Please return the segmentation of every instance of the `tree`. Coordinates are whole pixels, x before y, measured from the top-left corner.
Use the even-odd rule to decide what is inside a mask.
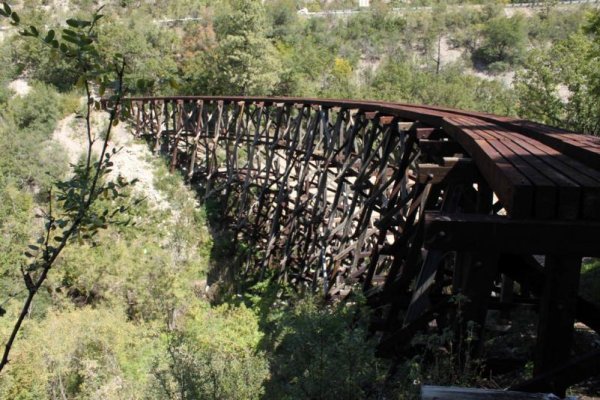
[[[278,38],[284,39],[294,34],[298,34],[297,29],[299,24],[297,11],[295,1],[291,0],[276,0],[268,2],[265,6],[266,11],[272,27],[271,36],[277,39]]]
[[[447,106],[456,108],[477,110],[506,115],[514,114],[514,105],[515,101],[512,91],[499,82],[479,78],[475,76],[464,74],[461,65],[450,65],[441,70],[439,74],[425,70],[398,57],[389,60],[379,68],[370,85],[369,90],[365,95],[366,97],[394,101]]]
[[[99,51],[107,58],[113,58],[118,54],[124,55],[128,69],[128,73],[125,77],[125,85],[130,88],[136,87],[137,82],[142,81],[154,83],[142,86],[157,86],[163,90],[169,85],[158,85],[159,83],[173,81],[177,75],[177,66],[175,60],[175,50],[179,44],[179,37],[171,30],[162,30],[155,24],[147,23],[147,16],[136,10],[129,18],[115,18],[98,27],[98,41]]]
[[[515,64],[521,61],[525,50],[525,44],[527,36],[525,21],[519,14],[511,18],[501,17],[494,18],[487,22],[483,30],[484,40],[482,45],[475,51],[474,56],[475,60],[488,65],[495,63]]]
[[[0,114],[3,121],[0,137],[0,152],[11,155],[0,158],[0,169],[5,176],[10,176],[20,188],[29,188],[41,195],[37,197],[45,197],[54,179],[60,176],[67,166],[66,156],[59,151],[59,146],[52,139],[52,134],[57,121],[60,107],[59,96],[53,88],[42,83],[34,82],[31,86],[31,90],[27,95],[15,97],[4,106]]]
[[[527,64],[527,68],[517,75],[516,86],[519,99],[519,113],[524,117],[579,132],[600,135],[600,68],[598,67],[600,38],[597,21],[599,17],[597,13],[591,20],[587,30],[588,34],[582,32],[572,35],[567,39],[556,43],[548,50],[535,50],[530,54]]]
[[[349,61],[340,57],[336,57],[334,61],[327,79],[325,86],[320,94],[325,97],[336,98],[352,98],[355,90],[352,80],[352,67]]]
[[[107,152],[112,126],[117,124],[124,89],[122,84],[125,66],[122,56],[106,60],[102,57],[96,47],[97,39],[94,31],[97,23],[103,16],[96,12],[90,20],[72,19],[67,20],[68,27],[63,29],[60,41],[53,29],[42,34],[42,29],[32,25],[22,27],[21,18],[7,3],[3,3],[0,15],[10,20],[11,24],[22,29],[19,33],[24,37],[30,37],[41,42],[63,58],[71,60],[74,67],[79,73],[78,81],[85,91],[87,99],[86,113],[85,118],[86,122],[87,152],[84,162],[74,166],[71,176],[65,180],[57,181],[48,194],[49,201],[48,210],[39,212],[38,216],[44,221],[44,230],[35,243],[28,246],[28,250],[24,254],[29,262],[19,265],[26,295],[22,306],[6,343],[0,363],[0,372],[8,365],[10,353],[22,325],[29,312],[34,298],[46,280],[57,259],[69,242],[76,240],[85,240],[92,239],[99,229],[105,228],[109,222],[117,222],[118,214],[124,210],[97,209],[93,207],[99,196],[120,197],[120,190],[129,184],[120,178],[117,182],[106,182],[104,178],[110,171],[111,163],[111,154]],[[91,87],[97,85],[101,94],[107,86],[112,85],[115,93],[111,98],[112,104],[108,128],[103,136],[97,135],[91,129],[91,113],[94,106],[100,107],[100,103],[93,100]],[[93,147],[97,140],[101,143],[98,160],[94,159]]]
[[[264,391],[263,382],[269,377],[268,364],[263,352],[256,351],[263,334],[258,330],[258,320],[254,313],[242,305],[238,307],[222,306],[212,308],[206,303],[194,300],[182,319],[181,328],[169,332],[165,337],[166,356],[159,357],[154,372],[158,385],[162,390],[163,397],[180,400],[207,400],[211,399],[228,400],[247,400],[260,398]]]
[[[232,11],[218,17],[215,23],[215,28],[218,44],[216,49],[210,54],[206,64],[210,78],[208,88],[211,93],[216,94],[243,95],[262,95],[271,93],[279,81],[278,73],[280,65],[273,45],[266,36],[267,28],[264,10],[261,2],[256,0],[231,0]]]
[[[76,82],[78,78],[72,62],[68,59],[63,57],[57,57],[53,48],[42,41],[30,40],[30,38],[19,35],[8,36],[6,41],[2,45],[3,49],[1,55],[3,64],[10,66],[9,70],[9,74],[14,76],[25,75],[32,79],[36,79],[48,84],[50,84],[61,90],[65,91],[71,88]],[[36,26],[42,26],[49,23],[50,17],[45,12],[33,7],[23,10],[24,14],[19,14],[21,18]]]
[[[330,399],[334,398],[355,399],[375,398],[373,390],[378,380],[382,378],[382,361],[375,358],[374,341],[367,341],[367,315],[357,305],[345,304],[329,307],[324,306],[314,299],[306,298],[281,313],[281,319],[278,323],[280,331],[274,335],[274,346],[273,375],[267,393],[267,398],[280,399]]]
[[[0,377],[0,399],[33,399],[40,400],[63,399],[101,399],[105,400],[130,399],[158,399],[162,398],[149,396],[151,379],[148,372],[151,368],[152,354],[158,344],[151,340],[147,326],[128,322],[123,311],[119,308],[102,306],[98,308],[87,307],[59,312],[50,311],[47,318],[30,321],[27,327],[27,339],[22,341],[14,353],[14,367],[6,370]]]

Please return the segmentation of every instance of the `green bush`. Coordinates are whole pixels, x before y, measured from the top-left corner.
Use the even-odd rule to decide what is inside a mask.
[[[2,107],[13,97],[14,93],[9,87],[8,89],[8,81],[3,81],[5,82],[0,82],[0,107]]]
[[[64,57],[57,57],[56,53],[40,40],[36,40],[18,35],[10,35],[0,46],[0,59],[3,65],[8,67],[5,73],[10,80],[20,76],[27,77],[53,86],[62,91],[70,90],[77,81],[78,77],[74,71],[72,60]],[[55,24],[41,5],[35,6],[26,6],[19,13],[21,19],[26,25],[46,26],[50,29],[56,29]]]
[[[589,10],[586,6],[569,8],[552,9],[547,13],[536,14],[532,16],[529,25],[529,34],[530,38],[543,45],[567,39],[571,35],[578,32],[585,24]]]
[[[488,71],[493,74],[499,74],[505,72],[510,71],[511,67],[508,62],[502,61],[497,61],[488,65]]]
[[[0,128],[0,150],[4,156],[0,158],[0,171],[6,176],[12,177],[22,187],[27,187],[44,196],[54,178],[64,175],[67,166],[66,157],[63,150],[52,138],[52,134],[55,128],[59,114],[59,96],[54,89],[42,83],[34,82],[31,90],[26,96],[13,98],[1,111],[1,116],[5,123]]]
[[[258,328],[258,321],[254,313],[243,306],[233,307],[225,305],[213,308],[205,303],[194,301],[184,316],[180,329],[170,332],[164,336],[166,349],[156,362],[154,373],[157,385],[167,398],[205,400],[249,400],[261,398],[264,392],[263,383],[269,377],[268,365],[265,355],[257,350],[262,335]]]
[[[59,96],[54,89],[40,82],[33,82],[31,85],[31,91],[25,96],[17,96],[8,103],[4,116],[15,124],[18,129],[22,130],[29,135],[35,135],[37,139],[49,139],[55,127],[59,113]]]
[[[82,94],[77,90],[73,90],[72,92],[65,93],[60,96],[59,105],[60,115],[64,117],[71,114],[76,114],[81,112],[82,100]]]
[[[8,368],[0,377],[0,399],[23,399],[40,400],[61,398],[78,399],[99,399],[114,400],[126,398],[141,398],[149,385],[150,356],[154,344],[151,340],[145,327],[127,322],[122,311],[114,309],[100,309],[84,308],[57,313],[52,311],[44,320],[29,320],[26,329],[26,333],[15,349]],[[7,333],[6,319],[1,319],[0,331],[4,338]]]
[[[272,377],[268,384],[267,398],[280,399],[330,399],[334,398],[355,399],[375,398],[376,388],[385,370],[382,366],[382,361],[375,358],[374,343],[367,340],[366,316],[361,317],[361,308],[357,305],[322,306],[314,299],[308,297],[280,313],[281,319],[276,322],[280,330],[273,339],[274,350],[271,371]]]
[[[580,286],[580,294],[586,299],[600,306],[600,259],[592,259],[583,265],[581,273]]]
[[[22,254],[24,244],[28,242],[33,232],[37,227],[33,218],[34,200],[31,194],[19,188],[13,178],[2,176],[0,180],[0,277],[0,292],[4,295],[15,292],[16,282],[20,283],[22,278],[20,268],[26,263]]]
[[[502,17],[494,18],[486,23],[483,29],[484,40],[482,44],[473,54],[474,63],[482,63],[487,66],[493,63],[500,62],[504,62],[512,65],[522,62],[525,52],[525,46],[527,38],[527,27],[525,19],[519,15],[510,18]]]
[[[400,59],[391,59],[380,67],[371,82],[369,89],[364,95],[368,98],[423,104],[448,106],[468,110],[476,110],[512,116],[515,112],[515,101],[513,91],[499,82],[482,79],[471,75],[465,75],[460,64],[445,67],[439,74],[424,69]]]

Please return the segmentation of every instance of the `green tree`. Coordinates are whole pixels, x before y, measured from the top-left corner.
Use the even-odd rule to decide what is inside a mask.
[[[8,71],[3,72],[12,78],[21,75],[52,85],[63,91],[67,91],[76,83],[78,76],[73,60],[65,57],[58,57],[56,52],[49,46],[41,41],[35,41],[21,35],[11,35],[1,44],[0,57],[3,63],[8,66]],[[19,17],[28,24],[36,26],[51,25],[48,29],[53,29],[50,16],[45,12],[36,7],[29,8],[27,6]]]
[[[517,64],[521,61],[525,51],[525,47],[527,36],[527,29],[524,17],[517,15],[510,18],[502,17],[493,18],[485,24],[483,31],[484,39],[482,45],[475,51],[474,56],[476,62],[481,62],[486,65],[492,67],[490,64],[499,63],[503,63],[507,65]],[[505,69],[505,67],[495,69]]]
[[[0,376],[0,398],[42,400],[49,399],[103,399],[107,400],[147,398],[144,393],[150,393],[151,381],[148,373],[158,342],[153,339],[145,325],[136,325],[127,321],[122,309],[104,308],[83,308],[58,312],[51,310],[43,320],[32,320],[26,329],[27,336],[14,351],[12,367]],[[0,332],[5,333],[6,325],[0,325]]]
[[[195,301],[191,305],[182,319],[180,328],[167,333],[164,337],[166,350],[156,361],[154,373],[158,386],[169,399],[186,400],[248,400],[260,398],[264,391],[263,383],[269,376],[267,361],[263,353],[257,350],[262,335],[258,329],[258,320],[252,311],[243,306],[233,307],[225,305],[213,308],[206,303]]]
[[[231,11],[219,16],[215,22],[215,29],[217,36],[218,44],[215,50],[209,55],[208,62],[204,65],[209,68],[209,78],[208,90],[213,94],[246,95],[262,95],[271,93],[279,81],[278,73],[280,66],[274,46],[267,37],[267,26],[264,9],[261,2],[257,0],[231,0]]]
[[[106,57],[110,59],[119,54],[123,55],[128,67],[128,72],[125,78],[125,85],[133,90],[141,79],[151,83],[147,89],[154,90],[168,90],[169,85],[165,84],[176,79],[178,71],[175,59],[176,55],[175,51],[180,46],[180,38],[170,29],[160,29],[158,25],[147,21],[147,15],[140,11],[135,11],[124,17],[113,16],[98,28],[98,43],[99,51]]]
[[[597,48],[599,41],[593,19],[589,31],[589,35],[582,33],[572,35],[567,39],[554,44],[549,50],[535,50],[531,52],[525,69],[517,75],[516,85],[519,101],[519,113],[524,117],[579,132],[600,135],[600,72]]]
[[[515,101],[513,91],[499,82],[486,80],[470,75],[463,74],[461,65],[447,66],[438,74],[433,71],[428,71],[398,58],[394,58],[383,64],[379,69],[370,84],[369,89],[365,94],[367,98],[376,98],[393,101],[447,106],[462,109],[476,110],[512,116],[515,112]]]
[[[38,82],[32,82],[31,90],[26,96],[13,98],[0,112],[4,124],[0,129],[0,150],[5,156],[0,159],[0,169],[5,177],[9,177],[21,188],[29,188],[44,198],[54,179],[63,177],[67,165],[66,158],[60,150],[60,146],[52,140],[52,134],[56,125],[60,107],[59,96],[53,88]]]
[[[189,300],[197,295],[194,289],[207,272],[211,245],[204,214],[194,201],[194,192],[185,188],[180,176],[170,175],[166,167],[157,162],[163,168],[157,168],[153,171],[158,178],[155,187],[168,202],[169,209],[160,209],[147,202],[140,202],[135,199],[135,194],[112,201],[100,201],[98,206],[106,208],[110,202],[112,206],[128,208],[128,216],[136,221],[135,227],[110,226],[96,236],[97,245],[84,244],[74,244],[64,252],[56,270],[49,281],[49,285],[64,293],[72,301],[81,306],[89,305],[94,306],[104,304],[125,305],[128,317],[134,321],[159,321],[162,326],[173,327],[176,315],[182,312]],[[149,236],[156,240],[148,241]]]
[[[124,61],[120,58],[105,60],[100,56],[95,45],[96,39],[94,28],[103,15],[95,13],[90,20],[68,19],[59,41],[54,30],[49,30],[45,32],[33,25],[22,27],[20,17],[7,3],[3,3],[0,15],[9,20],[11,24],[22,29],[19,35],[40,41],[54,52],[73,61],[80,74],[78,80],[85,91],[87,99],[85,116],[86,124],[87,152],[84,162],[74,166],[71,176],[64,180],[56,180],[53,190],[48,193],[49,202],[47,210],[40,211],[38,215],[44,222],[44,228],[34,243],[30,244],[24,255],[27,259],[13,266],[21,272],[23,289],[13,296],[25,293],[22,306],[6,340],[0,366],[0,372],[8,365],[10,353],[23,323],[30,312],[33,301],[45,282],[51,269],[67,244],[75,239],[91,239],[99,229],[105,228],[122,210],[103,210],[93,209],[94,202],[101,196],[112,197],[119,197],[119,191],[129,184],[120,178],[115,182],[106,182],[105,178],[112,167],[111,154],[107,151],[112,126],[118,123],[117,111],[123,92]],[[110,97],[113,102],[108,127],[102,139],[97,138],[91,128],[91,114],[93,106],[101,104],[94,102],[91,92],[93,84],[99,85],[101,93],[105,87],[116,81],[115,95]],[[93,146],[97,139],[101,143],[98,161],[94,160]],[[17,123],[24,126],[30,125],[35,118],[29,117]],[[0,307],[0,316],[6,311]]]
[[[292,35],[300,33],[298,31],[299,21],[295,1],[291,0],[276,0],[265,3],[265,8],[271,27],[271,36],[277,39],[285,39]]]
[[[268,385],[267,398],[280,399],[330,399],[334,398],[353,399],[362,399],[374,397],[374,389],[383,371],[381,361],[375,358],[374,343],[367,341],[367,319],[358,306],[345,304],[329,307],[324,306],[314,299],[307,298],[282,311],[278,323],[280,330],[274,339],[274,357],[271,368],[273,376]]]
[[[353,98],[356,91],[355,86],[352,81],[352,73],[353,75],[352,67],[349,61],[340,57],[335,57],[331,70],[327,77],[325,85],[320,94],[322,97],[339,98]]]

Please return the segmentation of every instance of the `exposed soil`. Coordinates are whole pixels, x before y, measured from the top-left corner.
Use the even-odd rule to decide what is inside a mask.
[[[25,79],[17,79],[9,83],[8,87],[15,92],[15,95],[21,96],[25,96],[30,92],[31,88]]]
[[[112,129],[108,152],[116,147],[117,153],[111,158],[114,165],[109,177],[115,179],[119,174],[130,181],[134,179],[138,180],[134,187],[134,191],[143,196],[152,204],[164,210],[169,207],[168,202],[154,186],[154,166],[148,161],[152,155],[146,145],[135,142],[127,124],[120,124]],[[53,138],[65,148],[70,163],[76,163],[85,153],[87,145],[84,120],[78,119],[72,114],[58,122]],[[103,113],[95,113],[92,117],[95,134],[100,133],[107,124],[107,116]],[[98,139],[94,145],[94,153],[99,154],[102,140]]]

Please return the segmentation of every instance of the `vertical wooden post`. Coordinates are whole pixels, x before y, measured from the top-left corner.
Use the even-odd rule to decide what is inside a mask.
[[[196,160],[200,136],[203,132],[203,122],[202,118],[203,110],[203,100],[196,100],[195,105],[195,111],[197,114],[196,122],[194,128],[195,129],[193,142],[191,148],[191,150],[188,174],[188,182],[192,180],[195,170],[196,164]]]
[[[456,261],[453,280],[454,292],[466,297],[466,303],[458,304],[460,308],[457,313],[456,332],[459,348],[458,354],[461,362],[461,367],[468,367],[465,362],[469,356],[477,356],[482,352],[484,328],[487,315],[489,299],[493,286],[494,278],[497,276],[499,253],[458,252],[456,256]],[[489,214],[492,209],[493,193],[487,184],[479,181],[475,198],[475,212],[482,214]],[[463,196],[467,196],[469,192],[469,187],[462,187],[458,192]],[[475,324],[469,332],[471,322]]]
[[[140,102],[134,101],[135,102],[131,102],[131,107],[133,111],[134,105],[135,107],[136,113],[135,111],[136,119],[136,125],[135,132],[134,136],[136,139],[141,137],[141,131],[142,123],[141,118],[143,115],[142,111],[143,109],[143,104],[140,100]]]
[[[497,270],[498,254],[471,252],[463,252],[458,254],[455,268],[457,273],[457,292],[466,297],[467,301],[461,304],[458,312],[457,331],[460,349],[458,354],[461,358],[467,356],[467,352],[473,355],[480,353],[483,342],[483,330],[485,323],[490,295]],[[476,324],[472,331],[468,331],[470,321]],[[473,339],[469,337],[473,333]],[[467,349],[467,340],[469,344]]]
[[[163,130],[159,120],[158,128],[156,134],[156,139],[154,151],[154,152],[157,156],[161,150],[162,140],[162,134]],[[168,129],[169,122],[168,111],[168,102],[166,99],[163,103],[164,113],[164,117],[165,131],[169,130]],[[154,101],[153,100],[150,107],[154,108]]]
[[[534,362],[534,375],[539,375],[561,365],[569,359],[573,337],[576,306],[581,264],[581,257],[572,255],[563,256],[550,255],[546,256],[544,272],[545,276],[544,288],[541,299],[538,327],[538,334]],[[551,384],[548,390],[560,396],[564,396],[566,387],[559,387],[559,384]]]
[[[179,141],[181,135],[184,127],[184,116],[185,110],[183,100],[177,99],[174,109],[174,114],[173,118],[174,124],[174,130],[172,150],[172,156],[170,166],[170,174],[174,173],[177,164],[177,160]]]
[[[181,99],[173,100],[172,110],[172,114],[173,132],[167,130],[166,150],[165,150],[167,154],[173,148],[174,144],[174,138],[177,133],[178,128],[179,108],[182,101]]]
[[[506,306],[513,302],[514,298],[514,281],[506,275],[502,275],[500,301],[502,305]],[[500,316],[503,321],[508,321],[510,318],[510,309],[502,309],[500,312]]]
[[[146,132],[147,128],[145,107],[146,106],[146,102],[142,101],[140,101],[135,103],[136,105],[137,115],[137,119],[139,126],[139,130],[136,132],[139,132],[141,137],[142,132]],[[150,128],[150,134],[152,134],[151,129],[151,125]],[[133,102],[132,105],[133,107]]]

